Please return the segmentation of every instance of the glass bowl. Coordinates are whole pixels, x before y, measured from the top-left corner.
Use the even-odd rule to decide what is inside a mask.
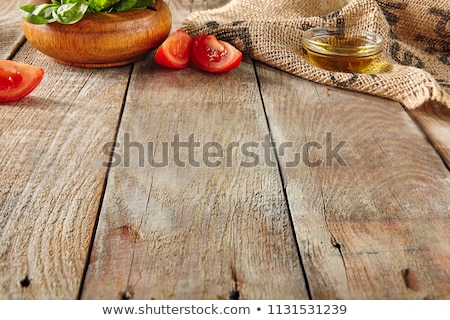
[[[356,73],[364,73],[384,49],[384,40],[381,35],[371,31],[356,32],[354,31],[345,31],[334,28],[313,28],[304,32],[302,38],[302,46],[306,51],[312,64],[316,66],[330,71]]]

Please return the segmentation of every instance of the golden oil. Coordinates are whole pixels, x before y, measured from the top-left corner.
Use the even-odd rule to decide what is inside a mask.
[[[366,35],[347,35],[320,33],[311,33],[305,33],[305,37],[303,41],[303,46],[307,52],[311,63],[318,67],[331,71],[355,73],[371,73],[378,69],[373,67],[375,62],[382,51],[383,47],[383,41],[370,33],[370,37]]]
[[[311,63],[312,63],[316,66],[326,70],[338,72],[359,73],[367,73],[367,70],[374,60],[377,58],[378,54],[374,54],[367,56],[334,56],[322,54],[312,51],[307,49]]]

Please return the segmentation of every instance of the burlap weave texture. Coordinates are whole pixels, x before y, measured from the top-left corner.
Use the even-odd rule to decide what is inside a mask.
[[[231,42],[239,49],[253,58],[272,66],[300,77],[323,84],[367,93],[391,99],[399,102],[409,109],[414,109],[428,101],[436,101],[450,109],[450,0],[354,0],[347,4],[342,1],[316,0],[232,0],[222,7],[193,13],[183,22],[183,29],[195,36],[202,33],[214,34],[220,39]],[[390,65],[385,71],[371,74],[355,74],[327,71],[310,64],[301,44],[302,35],[305,30],[319,26],[335,27],[347,30],[372,30],[382,35],[386,43],[381,59]]]

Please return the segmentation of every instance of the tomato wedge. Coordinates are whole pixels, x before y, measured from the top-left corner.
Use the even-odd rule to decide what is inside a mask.
[[[0,102],[7,102],[19,100],[33,91],[41,81],[44,75],[44,70],[41,68],[9,60],[0,60]]]
[[[180,69],[187,67],[190,63],[190,48],[193,38],[189,34],[182,30],[177,30],[169,36],[157,50],[154,58],[155,62],[161,65],[169,68]]]
[[[195,38],[191,46],[191,57],[192,61],[196,67],[202,70],[210,72],[227,72],[239,66],[242,59],[242,54],[239,50],[229,43],[224,41],[219,40],[213,35],[202,34]]]

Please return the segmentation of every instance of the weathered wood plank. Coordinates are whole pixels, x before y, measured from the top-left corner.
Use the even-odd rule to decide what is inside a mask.
[[[10,59],[20,47],[24,40],[25,39],[22,31],[21,24],[21,17],[19,7],[24,4],[28,3],[27,0],[14,0],[10,1],[4,1],[0,2],[0,25],[2,26],[1,35],[0,59]]]
[[[120,298],[153,299],[247,299],[308,298],[277,167],[269,167],[262,161],[264,154],[262,147],[251,149],[254,155],[243,155],[240,149],[245,142],[261,143],[268,130],[266,124],[252,63],[246,59],[238,69],[226,74],[206,74],[192,67],[178,71],[169,70],[156,66],[149,57],[144,63],[136,63],[119,133],[117,153],[113,163],[121,156],[122,162],[111,169],[82,297],[86,299],[115,299]],[[149,156],[154,156],[159,163],[164,157],[164,143],[168,143],[168,162],[159,168],[148,163]],[[172,148],[176,134],[182,142],[192,141],[183,146],[178,159],[176,148]],[[128,153],[131,164],[125,165]],[[186,163],[184,167],[176,162],[180,160]],[[207,153],[216,153],[216,157],[209,157]],[[140,154],[144,163],[139,164]],[[147,143],[153,143],[153,149]],[[256,154],[260,161],[255,161]]]
[[[233,151],[230,146],[254,141],[259,142],[267,131],[251,63],[247,61],[235,72],[224,75],[205,74],[191,69],[177,72],[165,71],[149,61],[137,65],[129,93],[118,140],[121,147],[116,151],[123,161],[119,166],[111,169],[83,294],[84,299],[132,297],[138,299],[153,299],[307,298],[294,239],[277,170],[260,163],[253,168],[242,167],[242,162],[253,162],[243,156],[237,148]],[[190,153],[186,145],[181,151],[180,158],[187,166],[181,167],[176,165],[175,149],[171,147],[177,133],[181,142],[187,142],[192,134],[192,149],[197,142],[199,146]],[[161,168],[152,167],[148,162],[147,151],[159,162],[163,160],[163,143],[168,143],[169,162]],[[217,152],[216,148],[202,149],[209,142],[224,151],[218,158],[205,158],[205,152]],[[130,149],[130,167],[125,166],[128,146],[135,145],[142,144],[144,152],[135,147]],[[206,160],[219,161],[218,167],[209,166]],[[189,163],[189,156],[192,162],[199,161],[198,167]],[[155,144],[155,149],[149,149],[148,142]],[[139,166],[140,153],[144,164]],[[260,151],[257,157],[264,159]]]
[[[172,32],[180,28],[181,24],[182,21],[191,13],[192,9],[192,0],[166,0],[166,4],[168,5],[171,12],[172,18],[172,28],[171,32]]]
[[[434,102],[428,102],[418,108],[410,111],[408,111],[421,127],[426,134],[432,145],[434,146],[441,156],[447,167],[450,169],[450,109],[441,104],[438,104]]]
[[[450,297],[450,249],[449,245],[450,175],[442,161],[421,131],[400,105],[386,100],[327,87],[284,74],[264,65],[258,65],[257,72],[272,134],[277,145],[292,142],[292,147],[284,150],[284,156],[279,155],[288,201],[295,227],[300,253],[303,259],[312,297],[316,299],[445,299]],[[294,165],[295,151],[302,161]],[[329,151],[327,160],[327,151],[335,149],[335,158]]]
[[[80,289],[97,214],[106,179],[107,167],[101,164],[109,159],[102,149],[105,143],[114,140],[131,67],[108,69],[77,69],[56,64],[26,43],[14,58],[21,61],[42,67],[45,71],[44,79],[37,89],[19,102],[0,104],[0,299],[76,299]],[[0,47],[8,46],[1,39]]]

